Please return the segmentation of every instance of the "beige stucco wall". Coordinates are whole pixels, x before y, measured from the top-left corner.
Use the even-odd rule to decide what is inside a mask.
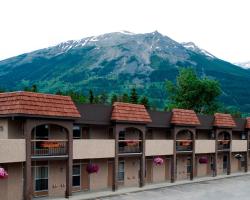
[[[0,139],[0,163],[17,162],[22,162],[26,160],[25,141],[24,139]]]
[[[173,140],[146,140],[145,149],[145,154],[146,156],[163,155],[172,155],[173,153]]]
[[[232,152],[238,152],[247,151],[247,140],[232,140]]]
[[[13,120],[9,120],[8,123],[8,138],[11,139],[19,139],[24,138],[24,136],[22,128],[22,123],[21,121]]]
[[[139,158],[125,158],[125,169],[124,186],[130,187],[128,186],[138,186],[139,182],[139,170],[140,162]]]
[[[215,151],[215,140],[196,140],[195,143],[195,153],[214,153]]]
[[[177,167],[177,180],[181,180],[186,179],[188,178],[187,173],[187,156],[183,155],[184,156],[179,155],[178,157],[177,155],[177,161],[176,159]]]
[[[231,166],[231,171],[232,173],[239,172],[241,171],[240,166],[240,161],[239,160],[235,158],[235,154],[237,153],[233,153],[232,155]]]
[[[91,162],[98,165],[99,166],[99,170],[98,173],[94,173],[89,175],[90,179],[90,190],[95,190],[106,189],[108,186],[108,163],[106,159],[100,159],[96,160],[92,160]]]
[[[206,156],[208,159],[209,161],[209,156],[207,155],[196,155],[196,173],[197,177],[202,177],[210,175],[208,174],[208,170],[210,166],[210,162],[206,163],[208,164],[203,164],[199,163],[199,159],[204,156]]]
[[[6,120],[0,120],[0,127],[2,127],[2,131],[0,131],[0,139],[7,139],[8,137],[8,121]]]
[[[153,182],[155,183],[160,182],[164,182],[165,180],[166,175],[165,173],[166,169],[165,167],[166,161],[164,158],[164,164],[160,165],[157,165],[157,167],[154,163],[153,166],[153,170],[152,168],[153,174]]]
[[[4,165],[9,175],[7,179],[1,179],[0,182],[0,199],[3,200],[22,200],[23,198],[23,176],[22,163],[11,163],[13,164]]]
[[[102,139],[104,140],[96,139],[75,139],[73,142],[73,159],[79,159],[98,158],[105,158],[114,157],[115,155],[115,140],[109,139]]]
[[[65,195],[66,185],[66,161],[49,161],[49,196],[56,197],[61,197]]]
[[[223,154],[218,154],[217,167],[217,173],[218,175],[227,173],[225,172],[223,172]]]

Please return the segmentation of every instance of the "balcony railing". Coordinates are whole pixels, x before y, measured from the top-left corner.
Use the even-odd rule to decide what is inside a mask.
[[[68,154],[68,150],[67,145],[68,141],[66,140],[32,140],[31,143],[31,152],[32,156],[59,156],[66,155]]]
[[[120,140],[118,145],[119,147],[119,153],[141,153],[141,140]]]
[[[192,144],[193,144],[192,140],[177,140],[176,143],[176,151],[192,151],[193,149]]]
[[[218,140],[218,149],[219,151],[230,150],[230,140]]]

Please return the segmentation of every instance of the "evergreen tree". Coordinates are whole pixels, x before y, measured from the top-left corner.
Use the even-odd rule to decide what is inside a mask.
[[[130,93],[130,103],[132,103],[137,104],[138,102],[138,95],[136,89],[137,88],[132,88],[131,92]]]
[[[145,96],[143,96],[140,100],[140,104],[144,105],[146,109],[149,109],[150,107],[148,98]]]
[[[111,98],[111,104],[113,104],[113,103],[118,101],[118,98],[116,94],[113,94]]]
[[[89,103],[93,104],[94,102],[94,95],[92,90],[89,90],[89,96],[88,97]]]
[[[128,103],[129,101],[129,95],[126,93],[124,93],[122,97],[122,102]]]
[[[100,96],[100,103],[103,104],[107,104],[108,102],[108,95],[106,93],[102,93]]]
[[[100,103],[100,99],[99,96],[95,96],[94,98],[94,102],[95,104],[99,104]]]

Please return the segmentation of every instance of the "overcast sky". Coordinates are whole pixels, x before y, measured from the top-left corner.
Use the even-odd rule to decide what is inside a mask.
[[[0,60],[23,53],[50,46],[71,39],[79,39],[84,37],[122,30],[125,30],[136,33],[152,32],[156,30],[165,35],[166,35],[179,42],[183,42],[192,41],[202,48],[220,58],[233,62],[250,61],[250,0],[0,0]]]

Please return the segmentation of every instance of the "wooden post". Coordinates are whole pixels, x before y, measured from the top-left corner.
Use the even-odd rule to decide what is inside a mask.
[[[73,131],[72,133],[73,128],[70,130],[68,130],[68,156],[66,168],[66,188],[65,197],[68,198],[72,195],[72,173],[73,157]]]
[[[177,176],[176,171],[176,158],[177,160],[176,151],[176,132],[174,129],[173,134],[173,143],[174,141],[173,148],[173,155],[171,159],[171,182],[173,183],[175,182],[177,177],[175,176]]]
[[[214,161],[213,165],[214,163],[214,176],[217,176],[218,172],[218,163],[217,165],[218,161],[218,133],[219,132],[215,131],[215,150]]]
[[[145,185],[145,131],[144,131],[140,133],[142,134],[141,142],[142,141],[141,151],[142,153],[140,161],[140,182],[139,186],[142,187]]]
[[[32,198],[32,193],[31,189],[32,183],[31,176],[32,178],[31,170],[32,172],[31,165],[31,133],[28,127],[27,121],[25,121],[24,124],[24,131],[26,146],[26,158],[25,169],[25,173],[24,182],[25,180],[24,189],[24,199],[27,200],[31,200]]]
[[[228,153],[228,164],[227,171],[227,175],[230,175],[231,174],[231,170],[232,156],[232,129],[230,132],[230,149]]]
[[[192,170],[190,176],[190,180],[193,180],[194,179],[195,171],[195,146],[196,132],[194,131],[192,135],[192,151],[191,162],[192,166],[191,168]]]
[[[116,125],[114,129],[115,133],[114,131],[115,143],[115,156],[114,161],[113,176],[113,181],[112,190],[115,191],[118,189],[118,179],[117,181],[118,177],[117,178],[118,174],[118,168],[119,160],[118,151],[119,145],[118,147],[119,132],[117,128],[117,127]]]

